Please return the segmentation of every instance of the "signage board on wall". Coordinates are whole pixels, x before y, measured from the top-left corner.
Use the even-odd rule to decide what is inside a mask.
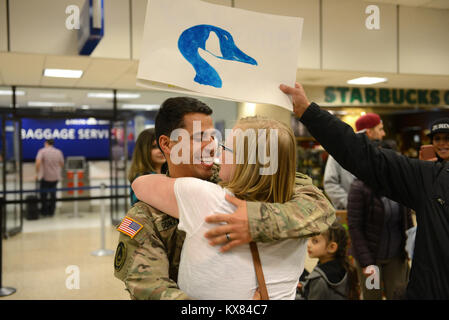
[[[327,87],[307,87],[307,91],[309,99],[314,101],[323,106],[413,106],[423,106],[421,107],[431,106],[435,107],[449,105],[449,90],[415,89],[376,88],[370,87],[339,87],[329,86]]]
[[[70,156],[84,156],[88,160],[109,158],[109,121],[105,120],[97,120],[92,118],[86,119],[33,119],[23,118],[21,135],[22,141],[22,157],[24,161],[29,161],[34,160],[39,149],[43,147],[46,139],[53,139],[56,147],[62,151],[65,157]]]

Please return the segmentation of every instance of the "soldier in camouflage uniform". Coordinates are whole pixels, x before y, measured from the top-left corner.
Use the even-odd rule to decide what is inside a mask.
[[[138,231],[131,234],[121,232],[120,234],[114,262],[115,276],[123,281],[132,299],[152,300],[175,299],[190,299],[187,295],[179,289],[176,283],[182,245],[185,238],[185,233],[177,228],[178,220],[163,213],[142,202],[138,202],[128,211],[124,220],[130,220],[139,226]],[[242,237],[257,242],[265,242],[296,237],[309,237],[325,231],[335,221],[335,211],[323,192],[313,185],[311,179],[305,175],[297,173],[296,178],[295,193],[291,201],[283,204],[254,202],[246,202],[247,222],[249,226]],[[214,165],[207,180],[218,183],[218,166]],[[166,156],[170,171],[176,168],[170,160],[170,155],[164,152]],[[179,98],[174,98],[175,104],[188,103]],[[159,112],[168,109],[164,102]],[[226,235],[220,231],[216,235]],[[221,231],[223,226],[215,228]],[[158,125],[156,117],[156,134]],[[233,232],[233,240],[237,237]],[[194,110],[189,112],[203,112]]]

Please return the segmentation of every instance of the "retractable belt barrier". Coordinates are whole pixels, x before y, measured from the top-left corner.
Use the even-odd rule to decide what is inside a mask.
[[[101,196],[97,197],[79,197],[55,199],[58,201],[76,201],[85,200],[104,199],[127,198],[129,196],[105,196],[104,193],[107,188],[113,189],[124,188],[129,188],[129,186],[106,186],[104,183],[99,186],[85,187],[60,188],[27,190],[3,191],[3,194],[18,193],[36,193],[64,191],[72,190],[101,189]],[[12,200],[6,201],[0,197],[0,297],[8,296],[13,294],[16,292],[16,288],[7,287],[3,287],[2,278],[2,259],[3,251],[2,253],[3,245],[3,223],[6,218],[6,204],[32,202],[39,202],[41,199],[25,200]],[[91,253],[93,256],[106,256],[111,255],[115,252],[112,250],[105,249],[105,211],[104,200],[101,203],[101,222],[101,248]]]
[[[57,201],[75,201],[106,199],[129,198],[129,195],[107,196],[104,195],[106,189],[117,189],[130,188],[126,185],[112,186],[108,186],[105,184],[101,184],[100,186],[78,187],[63,188],[41,189],[4,191],[3,194],[18,193],[45,193],[61,191],[68,191],[100,189],[101,191],[101,196],[91,197],[75,197],[54,199]],[[100,219],[101,227],[101,248],[91,253],[93,256],[106,256],[111,255],[115,252],[112,250],[105,249],[105,216],[106,218],[104,201],[101,201],[101,215]],[[2,198],[0,198],[1,202],[0,229],[0,233],[4,232],[2,224],[4,217],[5,208],[6,204],[37,202],[42,201],[39,198],[22,200],[10,200],[6,201]],[[2,267],[1,262],[1,242],[0,245],[0,297],[14,293],[16,289],[10,288],[3,288],[1,285],[1,273]],[[1,237],[0,241],[2,241],[3,237]],[[79,217],[76,214],[75,217]]]
[[[33,189],[21,190],[1,191],[0,194],[15,194],[34,193],[32,194],[41,193],[47,193],[61,191],[73,191],[82,190],[101,189],[102,185],[98,186],[94,186],[74,187],[63,188],[41,189]],[[125,198],[129,198],[129,195],[114,195],[106,196],[96,196],[80,197],[76,197],[56,198],[55,201],[80,201],[91,200],[108,199]],[[5,204],[25,203],[32,202],[41,202],[41,199],[24,199],[22,200],[6,200]],[[131,186],[127,185],[120,185],[116,186],[105,186],[105,189],[121,189],[125,188],[127,189]]]
[[[37,188],[39,189],[31,189],[25,190],[19,191],[21,190],[1,191],[0,193],[7,193],[5,194],[12,193],[36,193],[59,191],[70,191],[79,190],[98,189],[102,189],[102,188],[104,184],[102,184],[98,186],[91,186],[75,187],[59,188],[43,189]],[[105,185],[105,188],[114,189],[127,188],[131,187],[128,185],[108,186]]]

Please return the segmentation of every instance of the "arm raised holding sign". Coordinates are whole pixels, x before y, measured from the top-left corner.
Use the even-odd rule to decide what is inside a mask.
[[[373,145],[366,136],[355,134],[352,128],[314,103],[309,103],[303,88],[300,84],[296,84],[294,88],[282,84],[280,89],[293,98],[294,111],[315,139],[346,169],[355,175],[373,190],[416,211],[417,225],[418,225],[410,279],[407,288],[407,299],[449,299],[449,276],[446,270],[449,263],[449,254],[447,248],[449,241],[449,217],[448,213],[449,195],[449,163],[445,161],[434,162],[409,158],[396,153],[392,150],[380,149]],[[449,120],[447,120],[448,127],[442,126],[441,131],[431,130],[432,136],[449,129]],[[447,122],[443,118],[440,122]]]

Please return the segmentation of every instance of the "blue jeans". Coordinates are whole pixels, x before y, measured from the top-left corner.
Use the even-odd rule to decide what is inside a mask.
[[[41,181],[40,179],[41,199],[41,214],[44,216],[53,216],[55,211],[56,203],[56,191],[46,191],[46,189],[55,189],[58,182],[59,181],[46,181],[42,179]],[[49,197],[48,201],[47,197]]]

